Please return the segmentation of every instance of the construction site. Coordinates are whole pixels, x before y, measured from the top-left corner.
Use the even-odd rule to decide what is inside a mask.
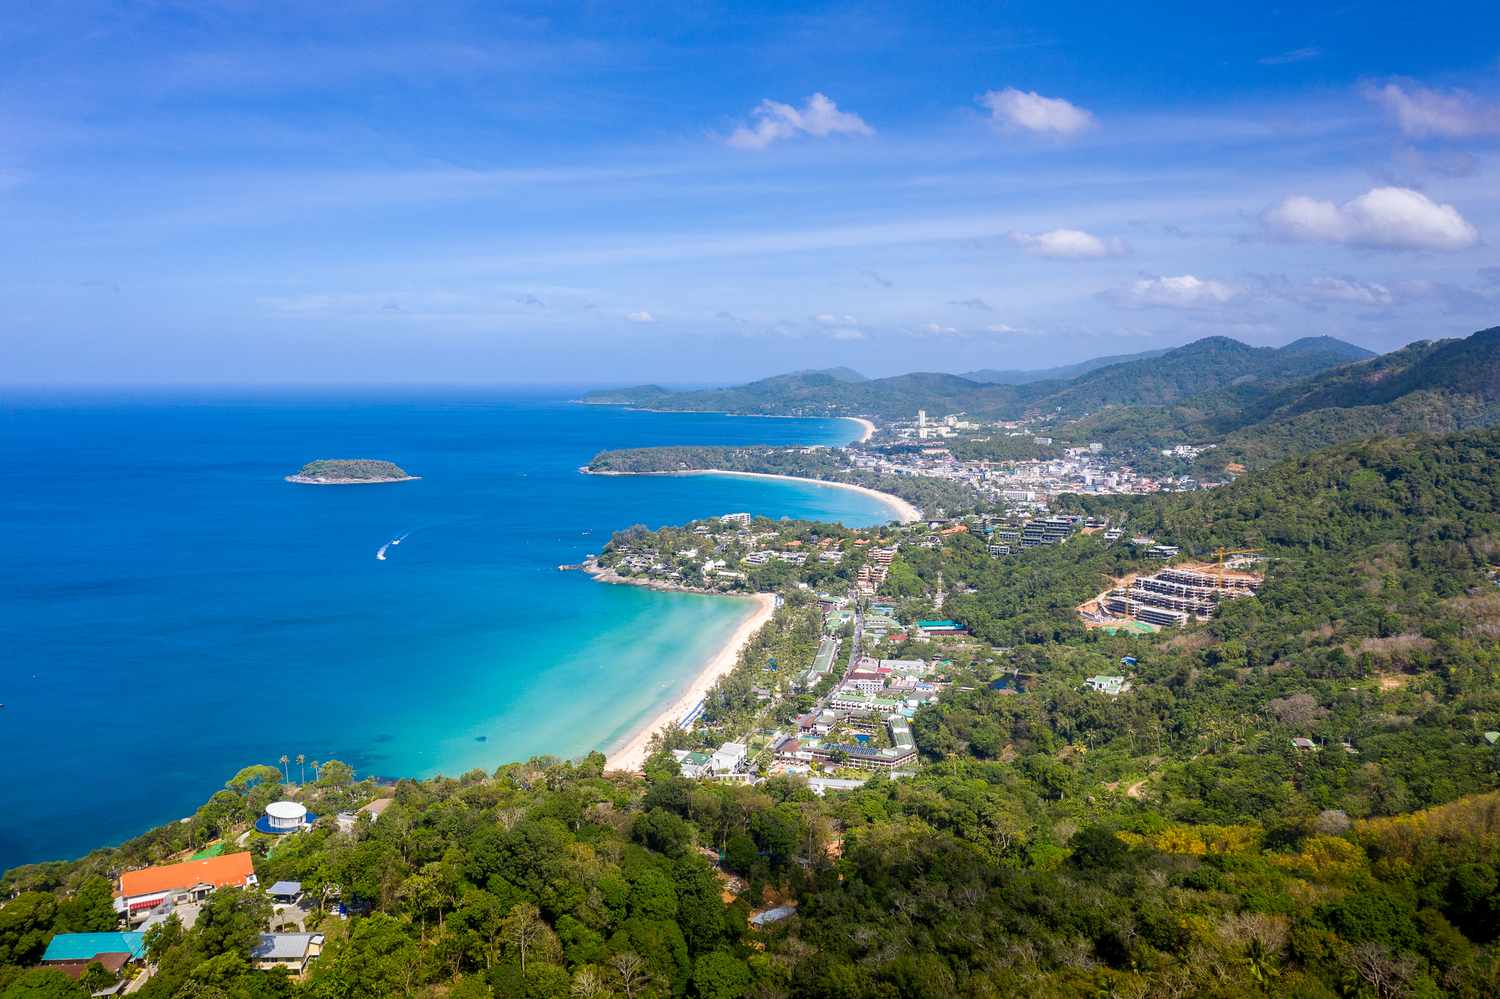
[[[1175,565],[1146,574],[1131,574],[1114,581],[1111,587],[1077,609],[1088,627],[1123,628],[1131,622],[1139,622],[1156,629],[1182,626],[1193,620],[1212,617],[1224,601],[1257,593],[1265,576],[1249,569],[1255,562],[1247,552],[1220,550],[1218,563],[1212,564],[1190,563]]]

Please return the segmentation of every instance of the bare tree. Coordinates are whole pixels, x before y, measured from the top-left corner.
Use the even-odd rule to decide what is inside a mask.
[[[1384,947],[1378,944],[1367,942],[1355,946],[1351,952],[1351,961],[1356,971],[1375,991],[1379,999],[1399,999],[1411,993],[1410,983],[1415,971],[1415,963],[1408,957],[1395,957]]]
[[[624,951],[610,956],[609,963],[619,980],[627,999],[633,999],[647,989],[651,982],[651,977],[644,958],[634,952]]]
[[[518,948],[521,970],[524,974],[528,952],[531,946],[542,933],[545,927],[540,918],[540,911],[534,904],[523,902],[513,906],[502,922],[504,935]]]

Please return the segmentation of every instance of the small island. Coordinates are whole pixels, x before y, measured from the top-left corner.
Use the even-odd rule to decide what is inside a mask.
[[[321,485],[362,484],[413,481],[421,477],[410,475],[399,466],[389,461],[362,459],[336,459],[332,460],[317,460],[307,463],[295,474],[286,476],[286,482]]]

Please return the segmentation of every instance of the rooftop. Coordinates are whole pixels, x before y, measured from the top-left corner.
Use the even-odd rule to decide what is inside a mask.
[[[232,885],[243,885],[254,876],[251,853],[242,852],[125,872],[120,879],[120,893],[123,898],[189,888],[206,883],[216,888]]]
[[[49,943],[42,960],[46,962],[75,960],[88,961],[101,954],[124,953],[138,959],[145,954],[144,932],[113,932],[62,933],[55,935]]]

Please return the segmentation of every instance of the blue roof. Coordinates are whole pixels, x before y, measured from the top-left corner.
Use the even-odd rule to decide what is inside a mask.
[[[48,945],[43,957],[44,962],[59,961],[90,960],[103,953],[128,953],[137,959],[145,954],[144,932],[118,932],[61,933],[54,936]]]

